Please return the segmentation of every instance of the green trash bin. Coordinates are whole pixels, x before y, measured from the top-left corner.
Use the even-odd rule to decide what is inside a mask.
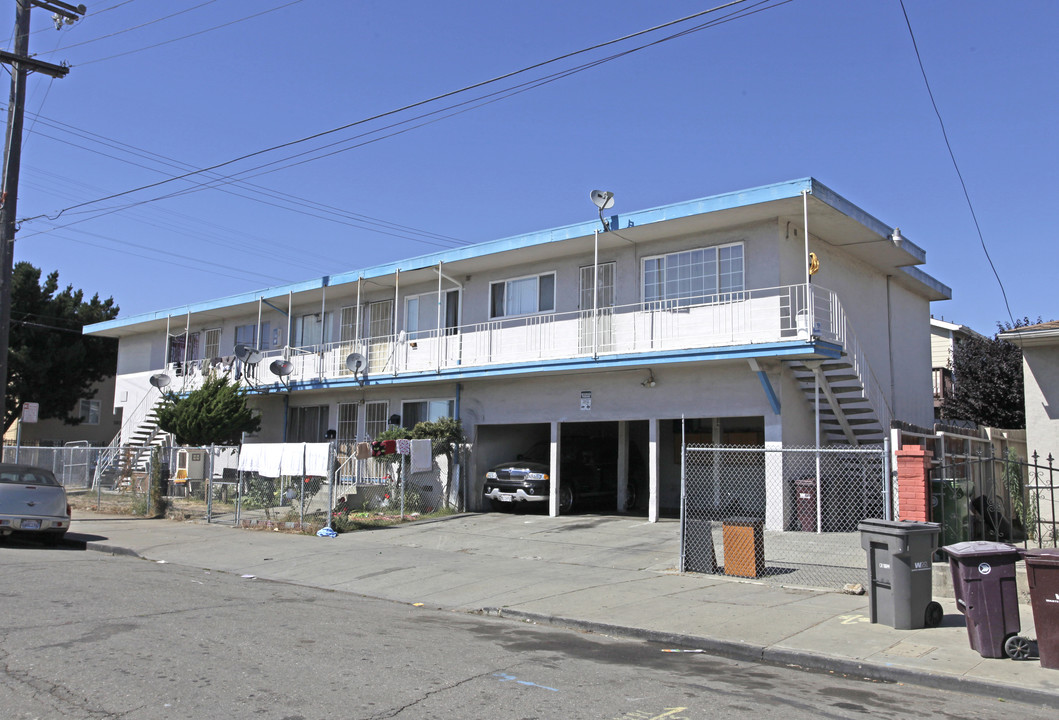
[[[889,625],[897,629],[916,629],[939,626],[944,614],[940,605],[932,600],[932,557],[938,546],[940,526],[935,523],[865,519],[857,525],[861,535],[862,547],[866,550],[869,578],[870,622]]]

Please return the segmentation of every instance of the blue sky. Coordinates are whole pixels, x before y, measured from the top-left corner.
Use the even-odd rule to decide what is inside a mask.
[[[95,0],[82,22],[57,32],[45,11],[34,9],[30,49],[43,60],[72,66],[64,80],[33,75],[28,92],[15,259],[60,272],[60,281],[115,299],[125,316],[370,266],[439,250],[593,219],[592,188],[614,191],[616,212],[628,212],[811,175],[927,250],[926,271],[953,288],[953,300],[934,304],[934,314],[990,334],[1007,313],[928,95],[899,1],[804,0],[752,2],[574,57],[467,93],[371,121],[375,116],[720,5],[711,2],[484,2],[291,0]],[[985,241],[1016,317],[1058,319],[1053,209],[1059,192],[1056,131],[1059,4],[1053,1],[904,0],[916,42]],[[211,177],[239,172],[240,182],[207,188],[202,174],[100,202],[93,201],[346,125],[348,129],[221,167]],[[599,64],[485,103],[474,98],[588,63]],[[600,61],[731,13],[759,10],[604,62]]]

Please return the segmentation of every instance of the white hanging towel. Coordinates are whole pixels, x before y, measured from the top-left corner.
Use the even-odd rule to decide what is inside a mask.
[[[286,476],[298,476],[304,474],[304,465],[305,447],[306,443],[286,443],[282,445],[282,455],[280,468],[281,472],[280,474]]]
[[[411,441],[411,472],[423,472],[432,470],[433,463],[432,452],[432,441],[429,439],[415,439]]]
[[[242,445],[240,449],[239,463],[238,470],[243,471],[256,472],[260,475],[266,477],[280,477],[284,448],[284,443],[256,443]]]
[[[304,474],[308,476],[315,476],[326,477],[329,472],[330,443],[306,443],[304,459],[305,463],[304,470]]]

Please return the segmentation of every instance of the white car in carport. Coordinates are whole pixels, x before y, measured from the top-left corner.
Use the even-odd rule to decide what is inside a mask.
[[[13,534],[39,538],[50,544],[58,544],[69,529],[71,518],[71,511],[64,488],[50,470],[26,465],[2,463],[0,467],[0,537],[5,538]]]

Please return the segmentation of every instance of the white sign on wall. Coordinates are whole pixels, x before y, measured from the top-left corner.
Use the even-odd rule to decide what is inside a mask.
[[[580,396],[580,409],[583,411],[591,410],[592,399],[592,395],[591,391],[581,391]]]
[[[26,423],[38,423],[39,404],[34,402],[25,402],[23,406],[21,418],[21,422]]]

